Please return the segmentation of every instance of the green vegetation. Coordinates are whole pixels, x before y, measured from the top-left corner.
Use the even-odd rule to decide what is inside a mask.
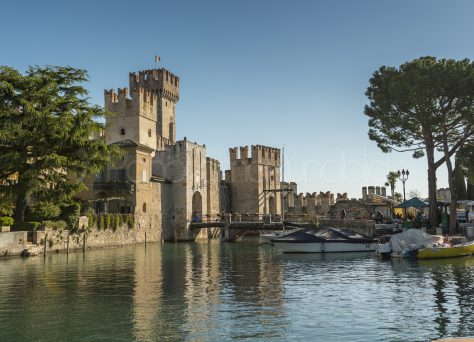
[[[107,164],[120,155],[119,148],[115,146],[107,146],[103,139],[91,139],[100,133],[103,128],[95,119],[105,116],[102,108],[88,104],[87,91],[81,84],[88,79],[86,71],[69,67],[49,66],[44,68],[35,66],[28,69],[24,75],[11,67],[0,67],[0,181],[2,185],[0,189],[1,196],[8,196],[15,204],[14,217],[17,222],[25,221],[26,209],[32,198],[41,203],[48,203],[50,211],[49,216],[57,212],[52,207],[68,202],[80,191],[86,189],[83,181],[87,176],[96,174]],[[48,213],[42,212],[42,216]]]
[[[21,223],[21,228],[30,231],[35,231],[39,229],[41,227],[42,223],[40,222],[33,221],[31,222],[25,222]]]
[[[65,221],[69,230],[74,231],[76,231],[80,228],[78,227],[79,221],[80,212],[81,206],[77,203],[73,203],[71,204],[64,204],[60,206],[61,210],[61,213],[59,217],[61,220]]]
[[[474,63],[467,59],[459,61],[442,59],[438,60],[433,57],[423,57],[404,64],[397,68],[382,66],[373,74],[366,94],[371,102],[365,108],[365,113],[369,118],[369,136],[383,152],[397,151],[402,152],[411,151],[415,159],[426,156],[428,165],[428,174],[431,226],[437,226],[436,179],[436,171],[441,165],[446,164],[452,196],[450,230],[454,231],[456,224],[456,191],[454,181],[454,174],[451,158],[458,150],[474,138],[473,122],[474,80]],[[442,156],[436,161],[435,151],[442,151]]]
[[[61,211],[60,206],[49,201],[45,201],[39,203],[32,207],[31,208],[31,214],[33,214],[36,218],[45,219],[47,220],[57,218],[61,213]]]
[[[398,179],[398,173],[395,171],[390,171],[387,175],[386,177],[387,181],[385,184],[385,186],[390,186],[392,199],[393,198],[395,193],[396,183]]]
[[[90,212],[88,214],[88,224],[90,230],[96,223],[96,219],[94,213]]]
[[[127,224],[129,229],[133,229],[134,227],[134,216],[132,215],[127,215]]]
[[[112,220],[112,215],[110,214],[106,214],[105,217],[105,229],[109,229],[111,228]]]
[[[114,232],[117,228],[119,228],[121,224],[121,219],[119,214],[115,214],[113,219],[113,223],[112,228]]]
[[[12,226],[14,223],[14,219],[11,217],[3,216],[1,217],[0,218],[0,226]]]
[[[49,228],[55,230],[65,230],[69,227],[68,226],[67,222],[61,220],[57,221],[51,221],[47,220],[42,222],[41,225],[42,228]]]
[[[105,230],[105,219],[104,215],[100,214],[102,215],[99,215],[98,225],[97,229],[100,230]]]

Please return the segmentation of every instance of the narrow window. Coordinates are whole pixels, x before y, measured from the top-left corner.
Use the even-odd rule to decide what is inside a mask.
[[[125,128],[121,128],[120,133],[121,135],[125,135]]]
[[[152,136],[152,132],[151,129],[148,129],[148,137],[151,137]]]
[[[143,212],[146,213],[146,203],[143,203]]]

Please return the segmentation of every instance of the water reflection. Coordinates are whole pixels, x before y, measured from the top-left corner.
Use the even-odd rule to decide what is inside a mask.
[[[116,341],[194,340],[215,341],[235,339],[262,340],[314,340],[336,341],[350,337],[352,341],[403,340],[425,340],[438,337],[474,335],[474,258],[417,261],[398,259],[383,261],[375,259],[371,254],[281,254],[275,249],[250,242],[229,244],[212,241],[204,243],[188,243],[140,246],[72,254],[68,258],[62,254],[36,258],[0,260],[0,341],[56,340],[79,341],[89,340]]]

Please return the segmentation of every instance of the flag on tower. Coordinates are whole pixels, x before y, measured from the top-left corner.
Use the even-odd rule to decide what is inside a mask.
[[[155,62],[159,62],[160,60],[160,56],[156,55],[155,56]]]

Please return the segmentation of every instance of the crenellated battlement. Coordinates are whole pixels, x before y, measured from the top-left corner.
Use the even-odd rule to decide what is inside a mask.
[[[131,93],[131,97],[128,96],[128,88],[119,88],[116,93],[114,89],[104,91],[105,105],[106,112],[107,111],[115,113],[119,116],[127,116],[138,115],[148,117],[156,121],[157,105],[158,103],[157,96],[153,91],[142,88],[137,88]]]
[[[206,157],[206,162],[208,169],[209,170],[216,171],[220,171],[220,163],[219,161],[215,159],[210,157]]]
[[[231,164],[238,162],[242,164],[257,164],[268,165],[278,167],[280,166],[280,149],[276,148],[269,147],[261,145],[252,145],[250,149],[251,153],[249,158],[249,146],[229,148],[230,160]]]
[[[164,68],[159,69],[154,69],[139,71],[138,74],[134,72],[129,73],[129,83],[131,91],[141,87],[145,89],[154,91],[157,95],[175,103],[177,103],[179,99],[179,77]]]

